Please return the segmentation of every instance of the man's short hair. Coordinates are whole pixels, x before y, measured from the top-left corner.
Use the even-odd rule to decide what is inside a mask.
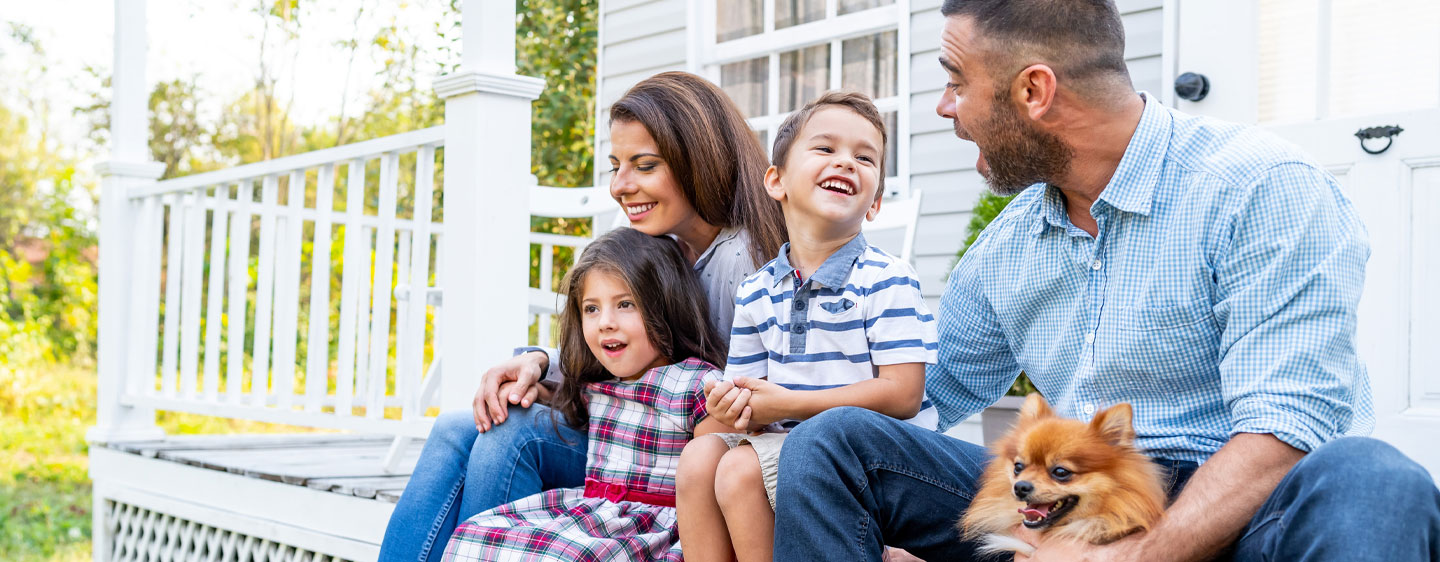
[[[1008,81],[1022,69],[1032,64],[1041,63],[1048,65],[1069,88],[1083,95],[1106,92],[1105,86],[1120,83],[1128,87],[1130,80],[1124,56],[1125,33],[1119,12],[1112,0],[945,0],[940,11],[945,17],[963,16],[971,18],[986,45],[987,63],[1001,91],[1008,91]]]
[[[777,168],[783,170],[788,160],[788,153],[800,131],[817,111],[825,107],[836,106],[850,109],[873,125],[881,136],[881,146],[877,147],[880,152],[878,157],[879,169],[879,184],[877,188],[877,200],[884,191],[884,183],[886,164],[884,160],[888,141],[887,131],[883,118],[869,96],[858,92],[846,90],[836,90],[826,92],[789,116],[776,131],[772,152],[772,163]]]

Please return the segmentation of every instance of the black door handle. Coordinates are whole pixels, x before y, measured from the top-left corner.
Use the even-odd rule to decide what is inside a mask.
[[[1196,102],[1203,100],[1208,94],[1210,87],[1210,83],[1207,77],[1202,74],[1191,72],[1185,72],[1176,78],[1174,84],[1174,92],[1181,98],[1189,101]]]
[[[1361,129],[1354,134],[1359,139],[1362,150],[1370,154],[1380,154],[1388,150],[1393,143],[1394,137],[1404,130],[1396,124],[1390,126],[1380,126],[1365,128]],[[1366,144],[1366,140],[1383,138],[1387,139],[1385,145],[1377,150],[1372,150]]]

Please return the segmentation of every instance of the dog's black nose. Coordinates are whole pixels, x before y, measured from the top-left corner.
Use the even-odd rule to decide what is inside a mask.
[[[1013,489],[1014,495],[1019,499],[1024,500],[1028,495],[1034,491],[1033,485],[1027,481],[1019,481],[1014,484]]]

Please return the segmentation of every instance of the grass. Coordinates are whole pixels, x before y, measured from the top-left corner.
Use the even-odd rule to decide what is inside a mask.
[[[32,367],[13,367],[0,364],[0,443],[0,560],[20,562],[86,560],[90,559],[91,521],[91,487],[88,475],[88,448],[83,435],[95,422],[96,375],[93,365],[81,363],[66,365],[43,365]],[[156,423],[169,434],[269,433],[307,431],[303,428],[187,414],[159,413]]]

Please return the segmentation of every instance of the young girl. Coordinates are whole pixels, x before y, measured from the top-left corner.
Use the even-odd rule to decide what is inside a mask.
[[[457,528],[444,552],[444,560],[471,561],[520,560],[563,560],[570,562],[626,560],[681,560],[674,507],[675,477],[681,451],[694,435],[724,428],[706,418],[704,383],[718,379],[726,357],[726,342],[711,325],[704,294],[675,242],[622,227],[591,242],[565,279],[566,301],[561,319],[561,359],[567,379],[551,401],[575,428],[589,424],[585,487],[548,490],[473,516]]]

